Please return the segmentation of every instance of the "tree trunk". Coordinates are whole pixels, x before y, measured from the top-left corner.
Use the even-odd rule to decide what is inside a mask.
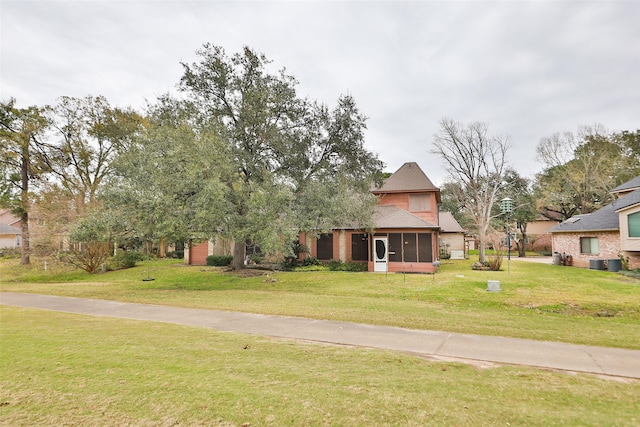
[[[485,260],[485,243],[486,237],[485,233],[480,232],[478,235],[479,245],[478,252],[479,250],[479,262],[484,264]]]
[[[22,242],[21,253],[21,265],[30,265],[30,244],[29,221],[29,212],[30,208],[29,201],[29,163],[28,142],[23,150],[21,168],[21,196],[20,205],[21,211],[20,215],[21,221],[21,238]]]
[[[234,242],[233,257],[232,266],[231,264],[232,269],[237,270],[243,269],[244,267],[245,249],[245,245],[244,240],[237,240],[237,238]]]
[[[519,253],[519,257],[526,257],[526,236],[527,236],[526,232],[522,232],[521,243],[518,248]]]

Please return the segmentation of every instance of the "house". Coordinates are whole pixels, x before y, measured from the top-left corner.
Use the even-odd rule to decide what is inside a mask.
[[[334,259],[343,261],[367,263],[368,271],[383,272],[403,272],[422,273],[435,272],[436,268],[433,262],[439,259],[440,227],[439,223],[438,206],[441,202],[440,191],[429,179],[415,162],[406,163],[387,179],[380,188],[372,188],[372,193],[378,197],[378,203],[374,209],[372,231],[346,227],[316,237],[300,235],[300,242],[309,248],[311,256],[323,261]]]
[[[526,248],[536,252],[551,252],[552,244],[549,230],[562,222],[559,220],[553,220],[543,216],[538,216],[536,219],[528,223],[526,228],[528,241]]]
[[[51,230],[47,223],[46,219],[36,205],[33,205],[29,214],[29,238],[31,249],[39,244],[41,245],[46,244],[53,248],[60,250],[67,250],[69,246],[67,232],[56,232]],[[6,247],[17,248],[21,246],[22,220],[11,212],[9,209],[0,210],[0,248]],[[17,237],[12,235],[17,230]],[[14,243],[8,244],[10,240]]]
[[[6,224],[0,223],[0,249],[12,248],[11,249],[19,248],[21,243],[21,228],[11,226]]]
[[[373,211],[373,228],[367,231],[348,224],[317,236],[300,234],[300,242],[310,250],[308,256],[314,257],[321,261],[340,260],[344,262],[357,262],[366,264],[369,271],[386,272],[413,272],[420,273],[435,272],[436,268],[433,262],[439,259],[440,244],[442,235],[440,221],[444,223],[444,241],[449,243],[456,250],[464,251],[464,231],[449,213],[438,214],[438,206],[441,202],[439,191],[415,162],[406,163],[387,179],[380,188],[372,188],[372,193],[377,196],[378,202]],[[219,239],[214,242],[205,242],[185,248],[185,263],[194,265],[205,264],[207,255],[231,254],[232,245],[224,239]]]
[[[450,212],[442,211],[444,212],[439,212],[440,239],[440,251],[441,255],[449,256],[453,259],[464,259],[465,255],[465,231]]]
[[[573,265],[592,268],[601,268],[603,260],[619,260],[621,256],[629,260],[630,269],[640,268],[640,176],[613,189],[611,193],[618,197],[615,201],[590,214],[578,215],[570,218],[549,230],[552,234],[553,251],[571,255],[573,259]]]

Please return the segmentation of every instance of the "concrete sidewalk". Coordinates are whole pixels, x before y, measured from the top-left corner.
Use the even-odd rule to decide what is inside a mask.
[[[392,350],[438,359],[448,360],[452,359],[522,365],[554,369],[640,379],[640,351],[490,336],[484,336],[367,325],[344,322],[209,310],[183,308],[44,295],[1,292],[0,305],[40,309],[87,315],[172,323],[198,327],[212,328],[217,330],[326,343]]]

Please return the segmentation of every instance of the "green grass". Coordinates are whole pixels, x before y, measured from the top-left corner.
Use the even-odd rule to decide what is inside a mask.
[[[2,307],[0,329],[0,425],[15,426],[49,425],[154,426],[187,425],[228,426],[359,426],[486,425],[537,426],[558,425],[595,426],[606,425],[631,426],[640,424],[637,408],[640,386],[638,382],[617,382],[590,375],[572,375],[531,368],[502,366],[485,369],[454,363],[434,362],[394,352],[308,344],[294,341],[277,340],[176,325],[76,315],[36,310]],[[259,285],[233,280],[249,289]],[[325,292],[336,287],[326,283]]]
[[[287,272],[255,277],[239,277],[216,268],[183,266],[173,261],[159,261],[132,269],[94,275],[51,268],[46,272],[36,267],[25,269],[18,266],[16,261],[0,261],[0,290],[50,294],[209,309],[217,309],[357,322],[361,323],[555,341],[636,349],[640,349],[640,280],[609,272],[511,261],[510,272],[473,271],[470,267],[473,260],[445,262],[436,275],[352,273],[346,272]],[[502,292],[486,292],[486,280],[500,280]],[[154,281],[142,281],[148,275],[155,277]]]

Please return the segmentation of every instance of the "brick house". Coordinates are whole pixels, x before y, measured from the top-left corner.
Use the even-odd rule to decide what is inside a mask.
[[[426,273],[436,271],[434,261],[439,260],[440,232],[438,206],[441,202],[440,191],[429,179],[416,162],[409,162],[400,167],[396,172],[386,179],[381,187],[372,189],[372,193],[379,198],[373,216],[373,229],[368,231],[346,227],[335,229],[330,233],[322,234],[318,237],[300,236],[300,241],[309,248],[311,256],[323,261],[334,259],[346,262],[358,262],[367,263],[368,271],[383,272],[411,272]]]
[[[552,243],[554,252],[569,254],[573,257],[573,265],[581,267],[591,267],[598,263],[593,264],[591,260],[609,260],[618,259],[622,256],[629,259],[629,265],[631,269],[640,268],[640,176],[613,189],[611,193],[618,197],[615,201],[592,213],[572,217],[549,230],[552,235]]]
[[[405,164],[386,180],[380,188],[372,188],[372,193],[377,196],[379,202],[373,210],[373,229],[365,230],[350,226],[343,226],[318,236],[300,235],[300,242],[310,250],[308,256],[315,257],[320,261],[339,260],[346,262],[359,262],[367,265],[368,271],[389,272],[435,272],[436,266],[432,263],[439,259],[441,230],[440,219],[446,217],[449,236],[458,248],[459,239],[464,245],[464,231],[453,217],[439,215],[438,207],[441,202],[440,191],[429,179],[415,161]],[[221,240],[214,242],[204,242],[185,249],[185,264],[204,264],[208,255],[217,255],[230,254],[232,245],[228,241]]]

